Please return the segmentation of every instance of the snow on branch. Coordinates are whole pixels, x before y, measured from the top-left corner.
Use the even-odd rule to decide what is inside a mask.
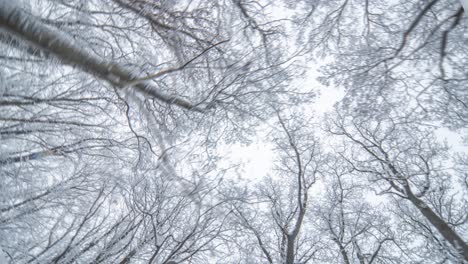
[[[10,0],[0,0],[0,28],[22,40],[26,40],[41,49],[56,56],[64,63],[78,67],[84,71],[103,79],[118,87],[122,88],[126,86],[130,83],[135,89],[145,95],[153,97],[165,103],[175,105],[191,111],[203,112],[203,109],[180,97],[168,94],[158,91],[157,87],[148,82],[148,78],[139,78],[133,74],[131,70],[111,61],[107,61],[83,49],[83,45],[70,37],[66,33],[48,26],[25,12]]]

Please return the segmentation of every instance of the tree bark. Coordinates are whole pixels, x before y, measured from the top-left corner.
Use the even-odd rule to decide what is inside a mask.
[[[286,258],[286,264],[294,264],[295,254],[294,245],[295,247],[295,238],[294,238],[290,235],[288,235],[287,238]]]
[[[409,199],[418,209],[423,215],[438,231],[457,251],[463,256],[464,260],[468,262],[468,245],[447,223],[428,206],[425,202],[414,195],[408,186],[405,189],[407,193]]]
[[[63,63],[79,67],[80,69],[105,80],[118,87],[122,87],[127,83],[134,81],[138,79],[130,70],[118,64],[103,59],[85,50],[83,44],[79,43],[70,36],[65,33],[44,24],[25,12],[10,0],[0,0],[0,27],[4,29],[9,33],[21,39],[29,42],[40,49],[52,54],[59,58]],[[146,81],[141,81],[133,85],[138,91],[144,94],[155,98],[165,103],[176,105],[185,109],[202,112],[203,110],[184,99],[176,96],[165,94]]]
[[[338,246],[340,250],[340,254],[342,255],[344,263],[346,264],[350,264],[349,257],[348,259],[348,254],[346,250],[338,239],[333,239]]]

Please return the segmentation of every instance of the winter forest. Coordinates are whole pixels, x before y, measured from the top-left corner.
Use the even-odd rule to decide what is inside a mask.
[[[389,1],[339,0],[0,0],[0,264],[15,263],[296,264],[316,263],[333,264],[468,263],[468,17],[460,0],[395,0]]]

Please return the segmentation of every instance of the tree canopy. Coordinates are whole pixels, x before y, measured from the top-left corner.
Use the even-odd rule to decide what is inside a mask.
[[[461,1],[419,0],[402,1],[336,0],[323,1],[183,0],[0,0],[0,263],[269,263],[294,264],[317,263],[468,263],[468,139],[468,20]],[[254,157],[252,166],[262,169],[260,175],[246,169],[245,156]],[[255,163],[259,156],[272,156],[267,165]],[[335,105],[331,111],[326,111],[323,102]]]

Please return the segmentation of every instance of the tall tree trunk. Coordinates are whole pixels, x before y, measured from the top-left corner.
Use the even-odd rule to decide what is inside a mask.
[[[119,86],[125,86],[126,83],[132,83],[135,88],[140,92],[144,94],[155,98],[163,102],[176,105],[183,108],[201,112],[201,109],[182,98],[166,94],[162,92],[147,81],[135,82],[138,78],[128,69],[116,63],[105,60],[85,50],[83,46],[78,44],[72,37],[61,31],[43,24],[42,22],[21,10],[12,0],[0,0],[0,28],[4,29],[9,33],[36,46],[45,51],[54,55],[64,63],[75,66],[91,74],[108,81],[114,85]]]
[[[293,236],[289,235],[287,237],[286,260],[285,264],[294,264],[295,256],[295,239]]]
[[[350,263],[346,249],[345,249],[339,240],[335,238],[336,239],[333,239],[338,246],[340,250],[340,254],[342,255],[343,260],[345,264],[350,264]]]
[[[407,193],[409,199],[418,209],[423,215],[438,231],[455,249],[459,251],[462,256],[463,256],[464,260],[468,262],[468,245],[447,223],[428,206],[425,202],[414,195],[408,185],[405,189]]]

